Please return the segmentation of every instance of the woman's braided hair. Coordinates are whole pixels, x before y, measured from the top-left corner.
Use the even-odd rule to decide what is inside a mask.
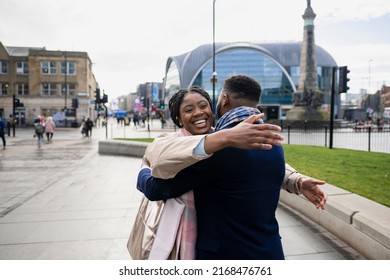
[[[169,106],[170,114],[171,118],[175,125],[179,127],[180,128],[184,126],[179,122],[180,114],[180,107],[184,98],[186,94],[191,93],[197,93],[203,96],[208,102],[211,108],[212,108],[212,102],[208,93],[200,87],[196,86],[193,86],[187,89],[180,89],[173,95],[169,101]]]

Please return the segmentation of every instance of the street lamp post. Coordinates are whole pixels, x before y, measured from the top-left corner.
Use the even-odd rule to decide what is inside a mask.
[[[15,110],[15,105],[16,101],[15,103],[16,97],[15,99],[15,94],[13,94],[13,99],[12,103],[13,101],[12,110],[13,110],[12,117],[12,125],[13,133],[13,137],[15,137],[15,120],[16,122],[15,113],[16,113]]]
[[[67,109],[67,74],[68,70],[67,61],[67,53],[68,52],[64,51],[64,59],[65,63],[64,68],[64,93],[65,97],[64,98],[65,102],[64,105],[65,123],[65,127],[67,127],[67,119],[66,115]]]
[[[369,70],[368,85],[368,92],[370,95],[371,91],[371,63],[373,60],[374,59],[369,59],[369,67],[368,71]]]

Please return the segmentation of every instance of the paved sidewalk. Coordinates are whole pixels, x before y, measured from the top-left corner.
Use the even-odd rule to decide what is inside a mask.
[[[122,260],[131,259],[126,248],[127,239],[142,195],[135,189],[136,179],[141,159],[122,156],[99,155],[97,151],[98,141],[106,138],[105,128],[98,128],[93,131],[92,139],[83,139],[77,129],[69,129],[55,132],[52,144],[45,144],[38,150],[30,130],[17,130],[15,138],[7,137],[8,145],[6,150],[0,150],[0,259],[37,259],[102,260],[109,259]],[[280,205],[277,212],[286,258],[293,260],[323,260],[364,259],[362,256],[322,228],[286,206]],[[158,127],[154,127],[151,133],[142,129],[125,131],[122,127],[111,126],[108,135],[117,132],[117,137],[149,137],[154,137],[159,134]]]

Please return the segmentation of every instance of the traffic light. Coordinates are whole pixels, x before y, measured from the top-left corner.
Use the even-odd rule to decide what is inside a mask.
[[[24,107],[24,106],[23,102],[19,99],[15,98],[15,96],[13,96],[13,101],[15,109],[17,107]]]
[[[339,68],[339,93],[345,93],[347,92],[349,88],[347,85],[349,80],[350,80],[347,76],[350,71],[348,70],[347,66],[344,66]]]
[[[73,108],[77,109],[79,104],[79,100],[77,98],[73,98],[72,101],[72,108]]]
[[[14,102],[14,106],[16,107],[20,107],[20,103],[21,105],[20,100],[21,99],[16,99],[15,97]]]
[[[18,107],[24,107],[24,106],[23,102],[19,99],[15,98],[15,95],[13,95],[13,109],[14,109]]]
[[[96,88],[95,93],[95,103],[98,104],[101,102],[100,93],[100,88]]]
[[[103,94],[103,98],[101,99],[101,103],[107,103],[108,101],[108,95],[107,94]]]
[[[160,109],[164,109],[165,106],[164,101],[165,100],[160,100],[160,107],[159,105]]]

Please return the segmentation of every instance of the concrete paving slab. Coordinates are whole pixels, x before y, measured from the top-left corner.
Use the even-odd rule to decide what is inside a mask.
[[[84,241],[79,241],[61,242],[51,243],[46,246],[44,251],[38,256],[38,259],[43,260],[86,260],[107,259],[110,251],[113,245],[113,240],[82,240]]]
[[[86,240],[92,228],[96,225],[97,221],[95,220],[60,220],[58,221],[48,221],[39,223],[39,227],[30,232],[27,238],[22,241],[25,243],[37,243],[52,242],[73,241],[77,241]]]
[[[41,256],[45,251],[50,244],[48,243],[40,243],[36,244],[16,244],[4,245],[0,245],[0,259],[3,260],[37,260],[41,258]]]

